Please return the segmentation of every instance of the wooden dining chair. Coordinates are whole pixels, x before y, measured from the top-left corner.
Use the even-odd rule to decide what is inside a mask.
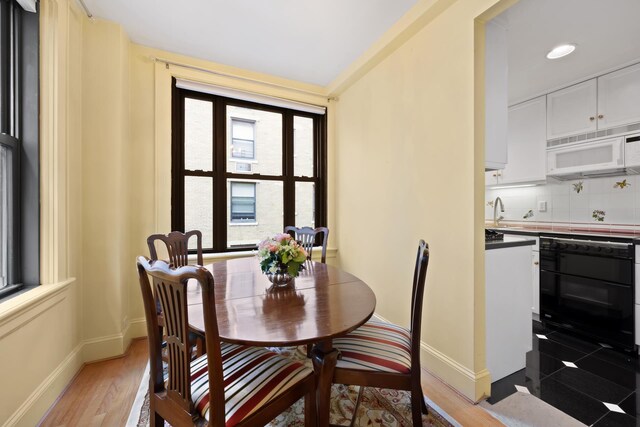
[[[313,371],[299,362],[295,362],[264,349],[220,342],[216,313],[214,281],[210,272],[203,267],[193,265],[176,268],[161,260],[152,261],[140,255],[137,260],[137,266],[147,322],[150,362],[150,426],[164,426],[165,420],[173,426],[207,425],[212,426],[263,426],[301,398],[305,398],[305,426],[313,426],[316,422],[315,397],[315,379]],[[188,340],[189,326],[187,299],[187,285],[190,280],[196,280],[201,287],[204,325],[207,349],[206,354],[194,360],[191,360]],[[154,294],[159,296],[166,323],[166,340],[168,347],[168,358],[165,372],[161,355],[162,337],[155,326],[156,306]]]
[[[150,235],[147,239],[147,244],[149,248],[150,256],[151,260],[157,260],[156,242],[160,241],[165,245],[168,255],[168,260],[173,266],[178,267],[189,265],[188,258],[189,240],[195,237],[196,243],[197,265],[203,265],[202,238],[202,233],[198,230],[193,230],[183,233],[179,231],[173,231],[168,234],[156,234]]]
[[[196,239],[196,243],[197,265],[203,265],[202,238],[202,233],[198,230],[194,230],[184,233],[177,231],[173,231],[168,234],[155,234],[148,236],[147,241],[151,260],[158,260],[156,244],[158,242],[164,243],[168,256],[168,261],[175,267],[181,267],[189,264],[188,258],[189,252],[189,241],[192,237]],[[205,336],[194,331],[190,331],[190,341],[195,349],[195,354],[198,358],[205,352]],[[164,325],[164,316],[158,304],[158,324],[161,335]]]
[[[326,264],[326,254],[329,229],[326,227],[319,227],[315,228],[307,227],[303,227],[299,228],[294,226],[287,226],[283,229],[285,233],[293,233],[292,237],[298,241],[308,253],[308,259],[311,259],[313,249],[316,241],[316,237],[318,234],[322,234],[322,247],[321,262]]]
[[[422,426],[421,412],[428,413],[421,389],[420,346],[421,322],[424,288],[429,256],[429,247],[422,239],[418,248],[413,279],[411,307],[411,323],[409,329],[385,322],[370,320],[359,328],[343,337],[334,339],[333,346],[339,351],[341,356],[337,363],[333,379],[333,383],[356,385],[361,385],[354,412],[355,416],[365,386],[405,390],[411,391],[411,401],[413,426]]]

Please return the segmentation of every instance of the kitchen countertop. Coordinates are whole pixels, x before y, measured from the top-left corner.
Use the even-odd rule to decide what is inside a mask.
[[[510,235],[505,234],[504,239],[498,240],[485,240],[485,250],[499,249],[504,248],[521,246],[534,245],[536,243],[535,239],[528,238],[524,237],[518,237]]]
[[[534,228],[516,227],[486,227],[489,229],[499,231],[503,233],[531,236],[550,235],[555,235],[581,237],[589,237],[608,238],[614,240],[632,240],[634,244],[640,244],[640,235],[631,232],[627,233],[623,232],[584,230],[568,228],[563,229],[553,228],[555,229],[549,228],[548,229],[539,227]]]

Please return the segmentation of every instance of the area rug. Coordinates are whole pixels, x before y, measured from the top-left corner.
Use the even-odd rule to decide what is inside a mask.
[[[365,387],[356,418],[355,426],[372,426],[407,427],[412,426],[411,416],[410,393],[403,391]],[[358,386],[337,385],[332,386],[330,424],[349,426],[352,418],[359,389]],[[149,370],[147,365],[134,403],[126,427],[147,427],[149,423],[149,398],[148,394]],[[304,401],[302,399],[295,404],[268,424],[269,427],[304,426]],[[422,416],[423,426],[443,427],[459,427],[460,425],[433,402],[426,398],[429,414]],[[293,349],[272,349],[279,352],[293,356],[303,357],[304,350],[297,351]],[[294,352],[299,353],[294,356]]]

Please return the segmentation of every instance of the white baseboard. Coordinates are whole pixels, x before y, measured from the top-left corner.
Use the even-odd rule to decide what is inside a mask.
[[[489,370],[485,369],[475,372],[459,363],[436,349],[421,341],[421,363],[423,367],[440,379],[451,386],[468,399],[475,403],[487,397],[490,390],[491,383]]]
[[[147,337],[146,320],[143,316],[142,318],[132,319],[129,323],[123,334],[124,336],[124,349],[128,348],[130,344],[132,339],[143,337]]]
[[[83,365],[82,354],[82,349],[83,345],[79,344],[51,373],[31,394],[3,425],[3,427],[16,426],[32,426],[37,425],[43,415],[66,387]]]
[[[146,320],[142,317],[129,321],[122,333],[86,340],[83,343],[83,361],[86,363],[120,356],[124,354],[133,338],[143,337],[147,335],[146,326]]]
[[[132,339],[147,335],[145,318],[140,318],[129,321],[123,333],[82,341],[60,364],[32,393],[1,427],[20,426],[29,426],[36,425],[52,404],[64,390],[83,365],[89,362],[121,356],[127,349]]]

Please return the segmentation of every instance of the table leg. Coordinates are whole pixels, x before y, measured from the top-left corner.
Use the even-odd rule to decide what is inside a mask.
[[[316,394],[318,421],[318,427],[324,427],[329,426],[330,404],[330,398],[332,382],[335,367],[338,359],[339,351],[333,348],[331,340],[327,340],[317,344],[312,351],[312,360],[317,383],[316,385],[317,396]]]

